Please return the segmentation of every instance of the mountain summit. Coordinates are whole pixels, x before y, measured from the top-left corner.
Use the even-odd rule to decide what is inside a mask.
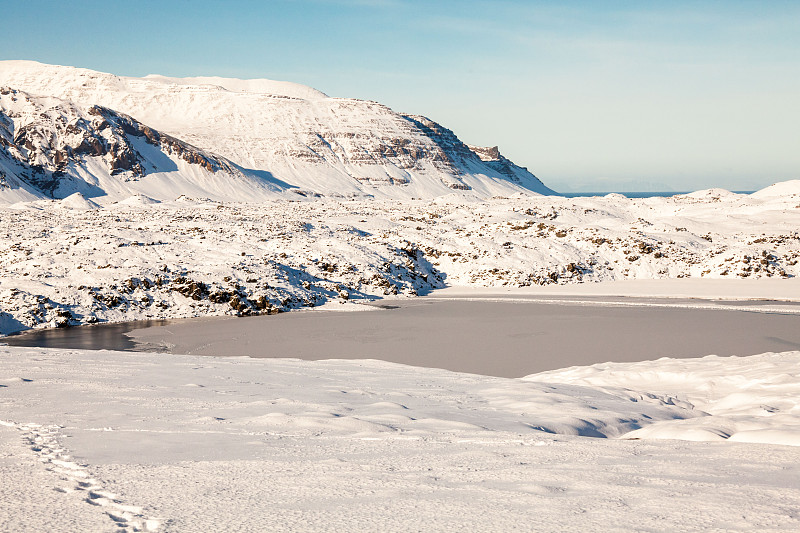
[[[497,148],[472,147],[462,143],[452,131],[424,117],[397,113],[377,102],[330,97],[315,89],[294,83],[265,80],[243,80],[213,77],[174,78],[152,75],[141,78],[123,77],[79,68],[48,65],[27,61],[0,61],[0,85],[9,94],[17,90],[33,106],[48,107],[46,112],[30,113],[24,127],[36,131],[53,131],[53,124],[62,123],[64,134],[72,126],[105,120],[118,137],[103,150],[118,147],[108,160],[104,174],[118,176],[113,182],[94,179],[86,165],[67,164],[64,155],[98,155],[77,146],[59,156],[42,136],[27,139],[36,149],[18,149],[13,156],[18,165],[41,168],[43,156],[56,176],[49,174],[45,183],[23,180],[35,191],[54,198],[78,190],[90,196],[118,197],[136,192],[163,199],[189,194],[256,202],[266,195],[281,196],[291,193],[340,197],[425,198],[464,192],[482,197],[523,193],[553,194],[533,174],[502,156]],[[171,161],[172,175],[151,164],[151,171],[176,184],[149,189],[146,179],[134,187],[128,185],[147,175],[148,167],[140,164],[154,148]],[[10,115],[19,112],[7,98],[0,112],[0,122],[21,127]],[[66,178],[91,182],[97,189],[61,185],[50,178]],[[11,133],[12,139],[0,145],[0,162],[12,158],[9,150],[17,133]],[[232,185],[228,191],[224,180],[237,180],[246,187]],[[44,98],[59,98],[46,104]],[[177,182],[189,187],[185,192]]]

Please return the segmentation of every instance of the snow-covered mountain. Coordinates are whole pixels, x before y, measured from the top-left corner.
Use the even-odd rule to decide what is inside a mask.
[[[133,129],[159,130],[159,136],[190,147],[206,161],[224,162],[222,174],[205,168],[215,176],[248,176],[254,185],[261,178],[275,191],[292,189],[332,196],[345,196],[398,198],[433,197],[464,190],[478,196],[506,195],[518,192],[552,194],[534,175],[503,157],[497,148],[470,147],[459,140],[453,132],[424,117],[397,113],[377,102],[329,97],[313,88],[286,82],[216,78],[123,77],[72,67],[46,65],[28,61],[4,61],[0,63],[0,84],[38,96],[56,97],[87,110],[105,108],[105,113],[115,116],[130,115],[122,121],[147,124]],[[135,176],[137,171],[120,167],[115,170]],[[143,144],[149,137],[134,135]],[[135,141],[131,141],[133,152],[139,148]]]
[[[43,198],[64,198],[77,192],[86,197],[108,196],[114,198],[126,198],[139,192],[164,199],[172,199],[181,194],[192,194],[230,200],[274,198],[282,189],[269,181],[241,170],[224,158],[206,153],[178,139],[147,127],[131,117],[100,106],[93,106],[87,109],[53,97],[36,97],[22,91],[3,87],[0,91],[0,199],[10,203]]]

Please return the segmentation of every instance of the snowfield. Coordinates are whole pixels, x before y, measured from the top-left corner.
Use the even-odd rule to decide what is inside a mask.
[[[249,204],[186,198],[161,203],[141,195],[102,205],[76,194],[64,200],[37,200],[0,208],[0,334],[34,328],[141,319],[263,314],[365,298],[411,296],[441,287],[547,287],[617,280],[732,280],[728,283],[772,279],[770,294],[778,299],[797,299],[800,247],[800,181],[782,183],[748,196],[713,190],[665,198],[628,199],[619,195],[575,199],[524,195],[471,200],[460,195],[404,202],[319,199],[311,201],[276,200]]]
[[[735,358],[710,357],[576,368],[513,380],[367,361],[298,361],[0,347],[0,530],[185,531],[409,531],[601,530],[606,531],[796,531],[800,526],[800,407],[800,351]]]

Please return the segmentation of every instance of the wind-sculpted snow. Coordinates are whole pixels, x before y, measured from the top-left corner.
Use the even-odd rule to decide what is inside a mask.
[[[525,530],[660,531],[796,531],[799,526],[798,447],[776,445],[797,423],[799,352],[736,358],[707,358],[691,361],[669,360],[580,368],[514,380],[398,365],[379,361],[263,359],[0,347],[0,476],[0,530],[301,531],[498,531]],[[728,424],[733,403],[747,425],[758,425],[760,444],[725,441],[706,443],[648,438],[647,429],[672,426],[671,439],[695,439],[694,427]],[[734,387],[744,392],[733,402]]]
[[[587,386],[599,386],[609,392],[618,394],[630,388],[661,394],[673,394],[709,416],[692,419],[664,421],[654,423],[626,434],[626,438],[682,439],[704,441],[717,441],[760,442],[800,446],[800,366],[796,366],[797,352],[777,354],[765,354],[747,357],[725,357],[709,356],[698,359],[619,364],[615,363],[598,364],[587,367],[575,367],[532,375],[523,379],[537,383],[546,382]]]
[[[466,203],[457,198],[402,203],[375,201],[268,202],[256,205],[193,200],[157,203],[142,195],[102,208],[76,195],[63,201],[37,201],[0,209],[0,333],[39,327],[153,318],[257,314],[372,297],[418,294],[444,285],[512,287],[628,279],[705,278],[791,278],[800,273],[800,196],[787,195],[763,199],[730,193],[726,195],[692,195],[634,200],[622,197],[588,198],[518,197]]]
[[[479,147],[473,151],[451,131],[424,117],[397,113],[377,102],[329,97],[311,88],[285,82],[215,78],[120,77],[95,71],[20,61],[1,61],[0,84],[45,96],[54,96],[87,107],[99,105],[129,115],[154,128],[213,153],[299,192],[343,197],[428,198],[458,191],[483,197],[518,192],[552,194],[534,175],[499,155],[487,159]],[[252,200],[242,195],[240,201]]]

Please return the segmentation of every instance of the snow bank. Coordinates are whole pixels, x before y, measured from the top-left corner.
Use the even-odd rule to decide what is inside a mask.
[[[71,195],[59,201],[59,206],[71,209],[88,210],[96,209],[100,208],[100,205],[93,201],[88,199],[78,192]]]
[[[153,205],[161,202],[152,198],[146,195],[142,194],[138,194],[129,197],[119,202],[120,205],[131,206]]]
[[[774,353],[739,358],[708,356],[701,359],[663,360],[641,363],[608,363],[535,374],[523,379],[527,381],[599,387],[607,391],[634,389],[660,394],[674,395],[709,416],[688,420],[671,420],[659,421],[628,433],[625,438],[657,438],[695,440],[718,440],[731,439],[735,441],[800,445],[800,369],[798,352]]]
[[[780,182],[760,190],[750,195],[755,198],[763,199],[775,197],[781,197],[800,196],[800,180],[790,180],[788,181]]]
[[[712,189],[701,190],[678,196],[684,196],[690,198],[711,200],[712,201],[719,201],[723,199],[729,199],[737,197],[737,194],[722,188],[710,188]]]

